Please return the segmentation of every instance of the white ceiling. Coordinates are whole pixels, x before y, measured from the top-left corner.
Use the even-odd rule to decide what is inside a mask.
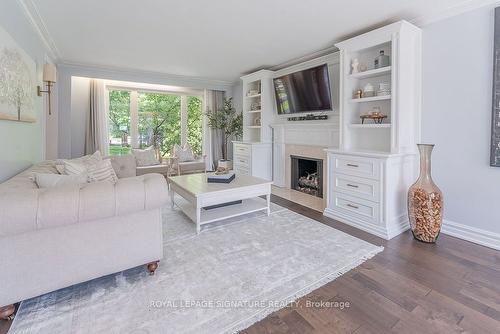
[[[35,5],[44,30],[48,31],[48,40],[52,39],[61,62],[114,67],[222,80],[234,81],[242,74],[257,69],[271,66],[327,48],[347,37],[390,22],[438,15],[449,8],[471,0],[292,0],[137,0],[95,0],[73,1],[49,0],[22,0]]]

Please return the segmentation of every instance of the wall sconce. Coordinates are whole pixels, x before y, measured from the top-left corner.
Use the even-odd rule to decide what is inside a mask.
[[[55,65],[51,64],[45,64],[43,68],[43,81],[46,82],[47,88],[47,90],[42,90],[41,86],[37,86],[37,92],[38,96],[42,97],[42,93],[48,93],[48,105],[49,115],[51,115],[51,88],[56,81],[57,74],[56,73],[56,69]]]

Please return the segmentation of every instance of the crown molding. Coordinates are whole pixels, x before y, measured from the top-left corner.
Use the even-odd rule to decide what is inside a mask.
[[[465,13],[471,11],[484,7],[488,6],[492,6],[500,4],[500,0],[467,0],[455,5],[447,8],[436,13],[431,14],[418,17],[408,20],[411,23],[420,27],[423,27],[430,24]]]
[[[43,43],[49,55],[55,63],[60,59],[60,53],[42,18],[35,4],[32,0],[17,0],[24,13],[26,17],[33,27],[39,36]]]
[[[183,75],[163,73],[162,72],[148,71],[118,67],[99,65],[64,61],[60,61],[57,66],[63,71],[70,72],[72,76],[97,77],[103,79],[123,81],[140,82],[145,79],[155,81],[150,83],[156,84],[185,86],[195,88],[210,88],[208,89],[218,88],[227,90],[231,88],[234,82],[230,81]]]

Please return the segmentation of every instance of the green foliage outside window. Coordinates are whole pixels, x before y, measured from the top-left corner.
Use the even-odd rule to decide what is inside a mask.
[[[138,140],[140,148],[152,146],[163,156],[168,155],[175,144],[180,144],[181,140],[181,96],[155,93],[140,93],[138,97],[138,130],[139,136]],[[110,155],[117,155],[128,154],[130,150],[129,140],[130,136],[130,92],[113,90],[109,92],[110,98],[109,111]],[[187,123],[187,140],[195,154],[201,154],[203,133],[202,126],[202,101],[199,97],[187,96],[187,103],[188,114]]]
[[[191,147],[193,151],[196,155],[201,155],[202,151],[203,132],[202,127],[202,100],[197,97],[190,96],[187,98],[188,118],[187,123],[188,131],[187,142]]]
[[[123,91],[113,90],[109,92],[110,101],[109,106],[109,122],[110,144],[110,155],[120,155],[130,153],[130,148],[128,142],[128,138],[130,134],[130,91]]]
[[[141,148],[152,146],[159,150],[162,156],[167,155],[171,150],[175,144],[180,144],[181,139],[180,134],[181,125],[180,112],[181,97],[177,95],[171,95],[151,93],[141,93],[139,96],[139,143]]]

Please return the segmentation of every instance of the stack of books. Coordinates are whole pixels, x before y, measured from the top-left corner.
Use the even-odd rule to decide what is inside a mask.
[[[234,171],[231,171],[226,174],[220,174],[218,175],[214,173],[208,174],[207,178],[207,182],[210,183],[229,183],[235,179],[235,175]]]

